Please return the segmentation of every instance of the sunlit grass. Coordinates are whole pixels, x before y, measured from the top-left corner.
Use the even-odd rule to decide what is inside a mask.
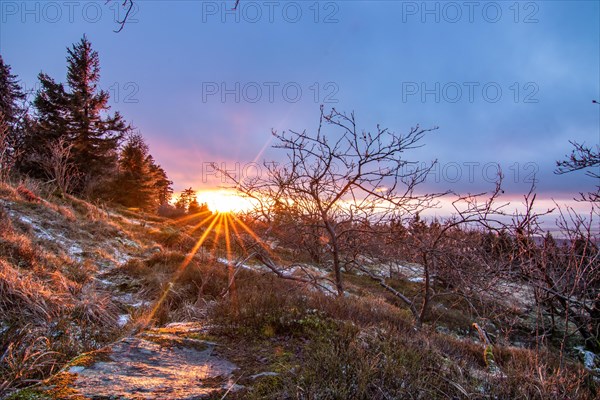
[[[247,250],[241,232],[245,232],[263,249],[268,253],[272,254],[271,248],[246,224],[233,212],[217,212],[213,213],[203,212],[185,217],[187,220],[195,218],[202,219],[190,230],[193,232],[204,229],[202,233],[163,289],[161,294],[156,301],[152,309],[142,320],[142,327],[146,327],[154,318],[168,296],[169,292],[177,281],[180,279],[196,255],[211,236],[212,235],[212,245],[209,251],[210,254],[215,255],[220,243],[224,243],[226,252],[226,265],[228,273],[228,286],[226,292],[230,294],[233,306],[237,308],[237,303],[235,283],[235,266],[234,256],[232,248],[232,240],[234,236],[236,240],[245,251]]]

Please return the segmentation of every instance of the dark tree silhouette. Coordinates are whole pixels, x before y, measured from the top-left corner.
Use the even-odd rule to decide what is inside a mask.
[[[81,41],[68,50],[68,67],[67,80],[70,91],[68,98],[70,111],[69,120],[69,128],[73,136],[74,146],[73,159],[79,170],[87,181],[101,175],[115,164],[117,157],[117,148],[123,136],[130,128],[124,121],[119,113],[104,116],[110,107],[108,106],[109,94],[97,87],[100,77],[100,69],[98,52],[94,51],[88,39],[84,36]]]
[[[23,169],[32,176],[43,177],[39,165],[48,155],[50,144],[62,138],[73,145],[70,155],[72,163],[79,173],[79,178],[74,187],[75,192],[82,193],[88,188],[113,175],[117,168],[118,147],[125,133],[131,129],[118,112],[110,115],[108,103],[109,93],[98,89],[100,74],[99,55],[92,48],[90,41],[84,36],[81,41],[73,45],[68,51],[67,91],[64,84],[58,83],[52,78],[42,72],[39,76],[41,87],[34,101],[36,112],[37,122],[32,130],[27,134],[25,148],[27,157],[23,164]]]
[[[18,154],[20,149],[21,133],[21,121],[24,117],[25,111],[21,104],[25,100],[25,96],[18,82],[16,75],[11,74],[11,69],[9,65],[5,64],[0,54],[0,179],[6,179],[10,173],[17,160]]]
[[[4,121],[9,127],[14,125],[20,117],[22,111],[21,102],[25,99],[25,95],[23,92],[21,87],[18,82],[17,76],[11,73],[11,67],[5,63],[1,55],[0,56],[0,112],[4,117]]]
[[[116,200],[120,203],[129,207],[138,207],[145,210],[154,211],[162,204],[168,202],[168,196],[165,192],[169,190],[171,182],[166,179],[166,175],[160,166],[156,165],[143,138],[140,134],[134,134],[129,137],[120,154],[119,161],[119,170],[115,185],[114,192],[117,196]]]
[[[180,210],[184,212],[189,212],[190,204],[194,208],[197,204],[197,198],[196,193],[194,189],[190,187],[190,188],[183,190],[179,198],[175,204],[176,209]]]

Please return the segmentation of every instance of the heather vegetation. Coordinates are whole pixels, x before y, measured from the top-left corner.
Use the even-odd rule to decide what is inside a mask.
[[[578,326],[561,308],[558,288],[531,284],[539,272],[530,264],[532,260],[553,257],[554,269],[546,268],[549,274],[570,267],[568,263],[597,255],[586,252],[584,242],[557,244],[548,238],[529,243],[526,248],[507,232],[499,235],[455,228],[444,238],[439,265],[429,271],[431,283],[428,310],[419,324],[409,305],[389,289],[400,292],[419,310],[425,305],[425,270],[412,241],[438,235],[444,224],[414,219],[405,227],[397,223],[385,234],[412,238],[400,249],[390,240],[391,251],[398,252],[397,262],[343,269],[344,293],[338,296],[335,286],[325,284],[335,276],[324,259],[317,263],[303,247],[290,245],[287,230],[271,230],[269,238],[280,242],[267,252],[248,232],[232,238],[229,256],[225,242],[211,233],[191,259],[189,251],[207,231],[195,227],[201,219],[174,221],[122,208],[100,208],[71,196],[60,197],[28,181],[16,188],[3,183],[1,249],[2,370],[4,394],[49,379],[10,398],[63,398],[64,391],[49,391],[47,387],[70,385],[61,370],[66,365],[80,365],[81,355],[142,331],[169,334],[169,322],[196,322],[203,328],[184,333],[180,340],[200,340],[218,343],[215,353],[239,366],[232,377],[237,389],[227,393],[227,398],[458,398],[594,398],[597,394],[597,368],[583,365],[578,349],[587,345],[580,328],[592,329],[592,318]],[[571,281],[564,279],[560,285],[592,285],[593,279],[570,270]],[[571,298],[573,308],[591,302],[580,288]],[[228,273],[228,256],[235,268],[235,299],[231,294],[231,277]],[[260,230],[247,216],[241,224]],[[488,339],[482,338],[472,324],[476,322]],[[314,284],[306,279],[309,273],[315,277]],[[279,267],[280,278],[270,268]],[[581,270],[593,271],[590,263]]]

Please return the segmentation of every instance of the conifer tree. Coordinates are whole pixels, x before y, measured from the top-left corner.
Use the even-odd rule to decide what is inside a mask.
[[[149,150],[140,134],[134,134],[128,139],[121,152],[119,162],[119,174],[117,180],[116,190],[118,197],[120,203],[129,207],[138,207],[146,209],[152,204],[152,200],[154,188],[154,182],[150,167],[148,160],[149,154]]]
[[[179,198],[175,204],[176,209],[180,210],[184,212],[189,212],[189,207],[194,200],[197,204],[196,194],[195,190],[190,187],[190,188],[183,190]]]
[[[206,206],[205,202],[201,205],[198,201],[196,196],[194,196],[190,202],[188,206],[188,214],[192,215],[199,214],[205,211]]]
[[[149,149],[143,138],[140,134],[134,134],[129,137],[120,154],[119,161],[119,171],[116,183],[115,192],[117,196],[117,201],[124,205],[131,207],[138,207],[147,210],[156,210],[160,205],[168,202],[172,191],[171,186],[172,182],[168,179],[164,170],[160,166],[155,163],[153,158],[149,153]]]
[[[69,109],[68,122],[68,129],[74,143],[73,154],[73,161],[79,171],[88,180],[100,177],[115,166],[117,159],[117,150],[122,137],[130,128],[117,111],[113,116],[106,114],[110,108],[108,104],[109,96],[108,92],[97,89],[100,76],[99,54],[91,48],[91,44],[85,35],[81,41],[68,50],[67,60],[68,64],[67,83],[70,89],[68,96]]]
[[[168,177],[165,170],[159,165],[154,162],[152,156],[149,156],[151,160],[151,171],[155,178],[155,187],[157,194],[157,200],[159,206],[166,205],[170,202],[173,192],[172,185],[173,183]]]
[[[20,166],[21,170],[32,177],[45,178],[43,165],[45,160],[49,157],[50,148],[61,139],[65,142],[70,142],[72,138],[68,137],[68,123],[67,118],[69,111],[67,95],[63,84],[57,82],[47,74],[41,73],[37,76],[40,82],[40,88],[36,95],[33,104],[35,108],[35,122],[31,130],[26,133],[24,140],[24,148],[25,152]]]
[[[100,68],[98,53],[92,49],[90,42],[85,35],[80,41],[68,49],[67,62],[67,80],[66,87],[43,72],[39,76],[41,87],[34,100],[37,122],[34,129],[29,133],[26,147],[29,158],[25,164],[25,171],[34,176],[41,175],[40,168],[36,166],[46,155],[47,149],[60,138],[72,144],[71,161],[81,177],[75,186],[75,191],[81,193],[93,182],[111,177],[116,171],[119,145],[124,135],[130,128],[118,112],[110,116],[108,103],[109,95],[107,91],[99,90]]]
[[[4,63],[2,56],[0,54],[0,179],[6,179],[17,161],[18,153],[21,147],[23,122],[26,113],[20,103],[26,98],[17,80],[17,76],[12,74],[10,66]]]
[[[0,113],[2,113],[4,121],[9,127],[14,126],[17,122],[21,114],[22,110],[20,103],[25,99],[25,95],[22,90],[22,89],[18,82],[17,76],[11,73],[11,67],[5,63],[1,55],[0,56]]]

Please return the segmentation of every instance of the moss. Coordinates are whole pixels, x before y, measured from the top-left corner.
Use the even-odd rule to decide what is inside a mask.
[[[86,353],[80,355],[71,361],[67,366],[76,366],[89,367],[93,365],[98,362],[104,362],[111,361],[110,355],[112,351],[109,349],[103,349],[95,351]]]
[[[275,336],[275,329],[269,322],[262,327],[261,333],[263,337],[267,338],[271,338]]]
[[[45,393],[46,397],[52,399],[89,400],[84,396],[83,396],[75,389],[72,386],[78,375],[66,372],[61,372],[48,380],[47,384],[49,388]]]
[[[490,372],[494,372],[498,371],[498,367],[495,361],[494,355],[493,352],[493,346],[490,344],[485,347],[483,357],[484,355],[484,360],[487,367],[490,371]]]
[[[250,393],[246,394],[245,398],[252,399],[259,399],[266,398],[270,395],[281,392],[284,387],[283,379],[280,374],[275,376],[263,376],[256,379],[251,388]]]
[[[8,400],[51,400],[52,398],[46,395],[36,388],[27,388],[14,393],[5,399]]]

